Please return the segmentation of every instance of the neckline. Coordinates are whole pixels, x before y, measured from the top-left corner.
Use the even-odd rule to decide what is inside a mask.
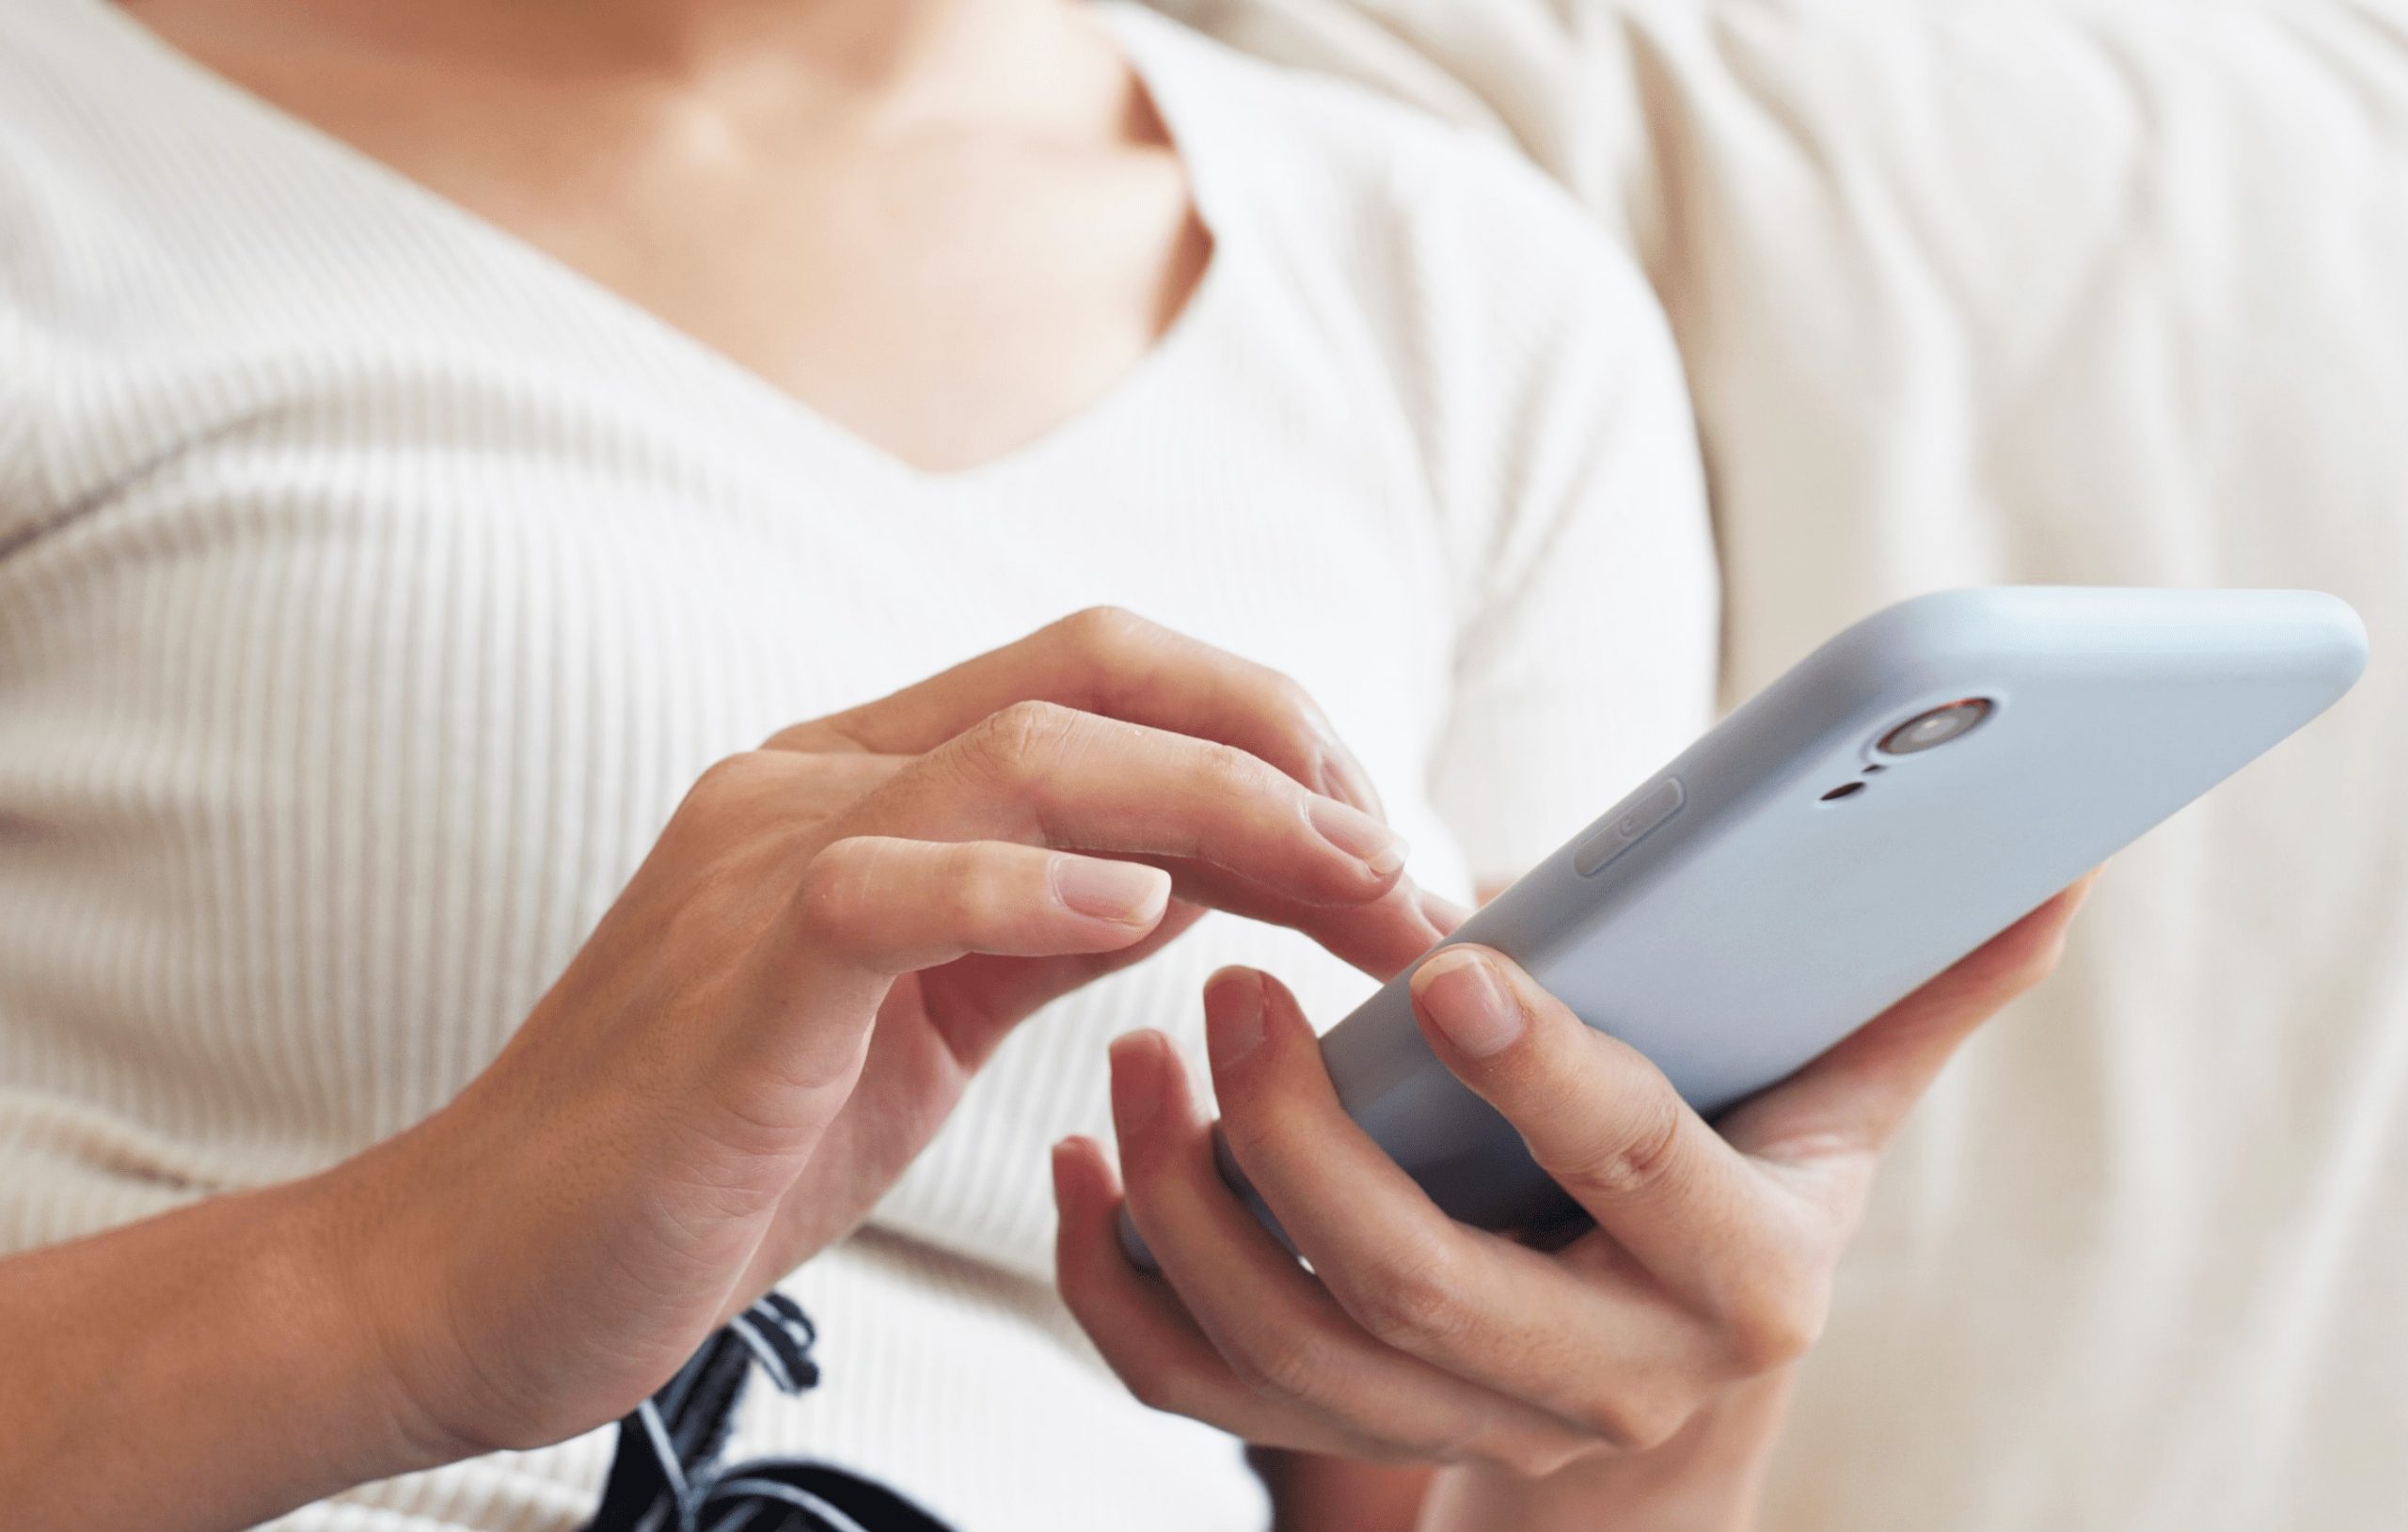
[[[313,122],[279,106],[177,47],[112,0],[69,0],[90,11],[144,67],[285,149],[329,165],[385,213],[542,287],[614,332],[638,359],[671,367],[761,421],[779,438],[800,434],[871,477],[927,496],[946,496],[1019,476],[1073,451],[1166,387],[1223,303],[1232,260],[1228,219],[1222,217],[1218,181],[1196,124],[1199,112],[1155,52],[1175,24],[1121,0],[1092,5],[1163,125],[1187,185],[1189,200],[1210,244],[1205,267],[1169,324],[1103,390],[1028,440],[960,468],[927,468],[858,433],[722,351],[545,249]]]

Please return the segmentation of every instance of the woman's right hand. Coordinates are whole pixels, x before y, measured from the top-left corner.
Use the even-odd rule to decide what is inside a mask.
[[[1120,613],[1084,613],[880,702],[792,730],[706,772],[592,937],[499,1057],[437,1115],[312,1182],[343,1278],[377,1323],[407,1429],[431,1461],[558,1440],[620,1416],[665,1380],[713,1328],[858,1222],[940,1125],[970,1075],[1010,1027],[1054,997],[1160,947],[1210,905],[1292,925],[1374,973],[1397,971],[1438,936],[1355,766],[1308,699],[1282,677]]]

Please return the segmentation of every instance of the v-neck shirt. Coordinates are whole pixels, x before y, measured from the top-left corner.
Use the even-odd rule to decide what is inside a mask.
[[[1088,605],[1115,603],[1295,675],[1359,750],[1428,885],[1454,892],[1524,869],[1687,741],[1710,709],[1715,585],[1693,433],[1664,324],[1624,252],[1512,153],[1343,86],[1244,59],[1146,12],[1106,12],[1169,126],[1215,242],[1200,286],[1165,337],[1109,394],[1029,447],[963,474],[911,471],[607,288],[190,62],[101,0],[16,0],[0,10],[0,1252],[83,1235],[214,1192],[309,1173],[424,1117],[485,1065],[598,920],[697,773],[783,726],[876,696]],[[755,1398],[732,1451],[815,1454],[889,1480],[974,1532],[1062,1527],[1237,1528],[1260,1522],[1260,1494],[1227,1438],[1132,1403],[1051,1294],[1047,1145],[1105,1126],[1103,1044],[1130,1027],[1160,1026],[1199,1056],[1201,979],[1228,961],[1276,971],[1326,1025],[1369,984],[1290,934],[1216,916],[1148,962],[1054,1004],[1008,1040],[861,1236],[810,1261],[786,1286],[820,1320],[827,1383],[804,1398]],[[600,1435],[358,1489],[279,1524],[309,1532],[481,1532],[572,1526],[593,1508],[609,1443]]]

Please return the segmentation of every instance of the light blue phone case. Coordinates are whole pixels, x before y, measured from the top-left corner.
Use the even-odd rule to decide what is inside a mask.
[[[1856,624],[1808,656],[1471,919],[1451,938],[1504,951],[1586,1021],[1639,1048],[1707,1116],[1784,1077],[2323,711],[2353,685],[2367,661],[2364,625],[2343,601],[2315,592],[2031,588],[1953,591],[1904,602]],[[1323,1055],[1347,1111],[1454,1218],[1487,1228],[1520,1228],[1561,1214],[1568,1201],[1530,1160],[1515,1129],[1440,1065],[1421,1035],[1401,974],[1324,1036]],[[1918,716],[1969,698],[1990,704],[1974,726],[1936,748],[1893,754],[1880,743]]]

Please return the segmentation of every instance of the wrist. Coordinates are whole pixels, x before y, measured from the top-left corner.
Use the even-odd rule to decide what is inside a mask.
[[[437,1466],[486,1450],[453,1429],[446,1401],[428,1386],[424,1364],[439,1348],[439,1303],[434,1301],[435,1253],[426,1240],[404,1236],[399,1225],[410,1223],[388,1192],[382,1161],[391,1145],[380,1145],[362,1158],[259,1195],[276,1202],[276,1221],[292,1235],[268,1255],[259,1289],[277,1303],[292,1362],[329,1398],[342,1399],[340,1450],[355,1483]]]
[[[468,1368],[462,1365],[446,1284],[461,1255],[459,1221],[445,1218],[444,1189],[465,1185],[464,1177],[436,1163],[440,1115],[310,1178],[276,1190],[292,1204],[291,1288],[331,1378],[340,1380],[356,1403],[354,1431],[363,1449],[379,1458],[378,1477],[437,1466],[511,1445],[484,1428]]]
[[[389,1370],[356,1298],[326,1187],[317,1179],[214,1197],[120,1228],[0,1261],[0,1309],[21,1324],[23,1343],[9,1360],[24,1387],[0,1390],[0,1477],[9,1485],[8,1525],[37,1529],[103,1524],[167,1528],[252,1524],[343,1489],[438,1461],[395,1404]],[[10,1467],[40,1462],[41,1474],[11,1476]]]

